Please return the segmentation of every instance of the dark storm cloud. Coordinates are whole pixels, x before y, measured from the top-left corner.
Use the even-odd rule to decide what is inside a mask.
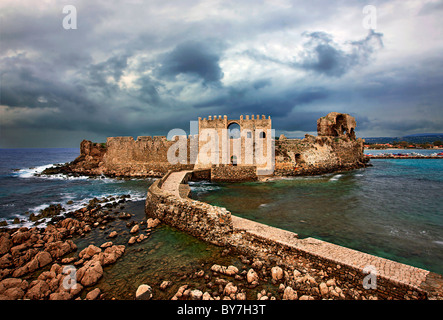
[[[331,34],[322,31],[308,32],[303,32],[302,35],[307,40],[303,45],[303,50],[291,61],[283,61],[275,57],[266,55],[253,50],[247,50],[242,53],[253,59],[259,61],[265,61],[283,65],[298,69],[303,69],[309,71],[313,71],[316,73],[334,77],[340,77],[356,66],[361,66],[370,62],[371,57],[376,50],[383,48],[383,44],[382,40],[383,34],[370,30],[367,36],[361,40],[349,41],[344,44],[339,44]],[[343,45],[351,47],[344,50]]]
[[[268,91],[262,89],[267,86],[271,86],[271,80],[265,80],[256,81],[241,88],[235,87],[226,88],[222,95],[201,103],[194,105],[194,107],[200,109],[203,116],[215,114],[220,115],[229,114],[230,117],[238,117],[241,115],[263,114],[268,115],[275,119],[279,119],[276,123],[279,129],[290,130],[295,130],[294,124],[301,124],[302,128],[306,128],[306,123],[297,119],[296,121],[279,121],[290,116],[293,111],[314,102],[322,101],[328,97],[329,93],[327,89],[314,87],[310,88],[296,89],[294,88],[279,90],[278,95],[274,90]],[[312,111],[307,113],[312,116]]]
[[[121,55],[119,56],[114,56],[101,63],[93,64],[89,66],[87,71],[89,80],[91,81],[91,85],[100,86],[104,86],[108,84],[107,77],[112,77],[115,82],[119,81],[123,73],[123,70],[127,67],[127,63],[128,55]]]
[[[222,79],[223,73],[219,64],[220,58],[219,54],[215,53],[208,44],[194,41],[190,41],[178,45],[170,52],[164,55],[160,62],[162,64],[155,70],[155,74],[159,77],[174,78],[180,74],[184,74],[198,77],[204,80],[204,82],[209,83],[217,82]]]
[[[352,48],[348,51],[342,49],[339,44],[335,41],[331,35],[325,32],[306,32],[302,35],[309,39],[304,48],[303,55],[300,62],[295,62],[294,66],[313,71],[330,76],[339,77],[346,73],[354,66],[360,66],[368,63],[372,53],[378,48],[383,48],[382,37],[384,36],[371,30],[367,36],[363,39],[355,41],[349,41],[348,43]]]
[[[318,0],[307,2],[279,1],[271,4],[265,1],[219,2],[202,2],[189,0],[169,3],[164,0],[118,2],[77,0],[78,30],[63,30],[62,2],[0,4],[0,17],[2,21],[0,55],[0,146],[51,146],[47,140],[50,135],[57,135],[57,146],[76,146],[84,138],[105,140],[107,136],[130,135],[165,135],[172,127],[188,130],[189,121],[201,116],[225,114],[232,118],[248,114],[270,115],[277,131],[315,131],[316,119],[331,111],[347,112],[357,117],[358,129],[366,132],[435,131],[442,126],[441,109],[443,78],[440,44],[430,45],[426,54],[405,57],[397,65],[394,52],[402,53],[410,50],[392,42],[409,34],[393,29],[367,32],[361,28],[347,34],[349,20],[342,23],[341,18],[355,15],[354,23],[361,25],[362,5]],[[437,3],[427,3],[418,11],[430,21],[441,8]],[[377,60],[386,52],[392,52],[387,61]],[[375,1],[384,17],[383,1]]]

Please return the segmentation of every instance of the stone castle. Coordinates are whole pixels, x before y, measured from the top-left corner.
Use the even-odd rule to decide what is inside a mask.
[[[255,115],[242,116],[238,119],[230,119],[226,116],[213,116],[198,119],[198,136],[184,136],[186,155],[184,160],[173,164],[168,157],[168,150],[176,144],[177,139],[168,140],[165,136],[140,136],[135,141],[133,137],[108,137],[105,145],[85,140],[81,142],[80,156],[72,162],[58,169],[63,172],[76,174],[140,177],[162,177],[170,170],[191,170],[200,169],[202,178],[217,181],[237,181],[256,180],[263,176],[287,176],[316,174],[364,167],[367,160],[363,152],[364,148],[362,139],[357,139],[355,135],[356,121],[351,115],[332,112],[317,121],[318,136],[306,134],[304,139],[289,139],[282,135],[278,138],[273,137],[272,121],[270,117]],[[213,144],[209,149],[207,140],[212,140]],[[197,151],[197,155],[193,154],[193,146]]]

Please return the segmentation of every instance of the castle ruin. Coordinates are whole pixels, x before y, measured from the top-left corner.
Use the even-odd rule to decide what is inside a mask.
[[[65,173],[98,175],[140,177],[162,177],[170,170],[200,170],[202,178],[217,181],[239,181],[256,180],[263,176],[284,176],[307,175],[346,170],[363,167],[368,160],[364,155],[364,140],[355,137],[356,119],[348,114],[333,112],[317,120],[317,136],[306,134],[304,139],[275,138],[273,133],[271,117],[263,115],[242,116],[238,119],[230,119],[226,116],[210,116],[198,119],[198,136],[182,136],[186,144],[182,151],[187,152],[180,162],[172,162],[168,160],[168,151],[177,143],[177,139],[168,140],[165,136],[148,137],[142,136],[136,140],[132,137],[108,137],[105,145],[85,140],[81,142],[79,158],[57,170]],[[197,145],[197,157],[192,157],[192,148]]]

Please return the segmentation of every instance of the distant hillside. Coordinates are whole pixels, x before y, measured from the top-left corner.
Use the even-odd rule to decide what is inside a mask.
[[[364,138],[367,143],[392,143],[395,141],[406,141],[412,143],[431,143],[438,140],[443,141],[443,133],[425,133],[423,134],[417,134],[409,135],[401,137],[374,137]]]

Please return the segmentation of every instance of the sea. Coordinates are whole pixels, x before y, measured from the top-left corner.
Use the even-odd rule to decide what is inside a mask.
[[[370,167],[347,172],[314,176],[278,178],[262,182],[225,183],[191,182],[191,196],[196,199],[227,208],[233,214],[297,233],[300,238],[312,237],[438,273],[443,275],[443,159],[372,159]],[[155,179],[92,177],[70,177],[63,175],[41,175],[42,170],[53,165],[73,161],[79,154],[79,148],[55,148],[51,149],[0,149],[0,220],[8,223],[7,227],[34,226],[28,219],[31,212],[36,214],[51,204],[61,204],[67,212],[83,207],[94,197],[99,199],[111,196],[130,195],[130,202],[126,204],[128,211],[144,218],[143,206],[147,191]],[[179,275],[187,268],[195,267],[220,255],[220,248],[204,243],[168,226],[162,226],[151,237],[143,249],[133,249],[135,254],[128,256],[126,265],[115,268],[115,275],[110,271],[103,281],[105,287],[124,281],[126,288],[118,298],[127,298],[136,291],[138,281],[143,281],[147,278],[157,279],[166,276],[165,271]],[[105,236],[98,229],[94,234],[78,242],[79,248],[95,241],[99,244],[105,242]],[[435,154],[436,150],[406,150],[423,154]],[[367,150],[366,153],[393,152],[381,150]],[[14,218],[19,218],[19,224],[13,224]],[[151,254],[147,255],[140,251],[145,250]]]

